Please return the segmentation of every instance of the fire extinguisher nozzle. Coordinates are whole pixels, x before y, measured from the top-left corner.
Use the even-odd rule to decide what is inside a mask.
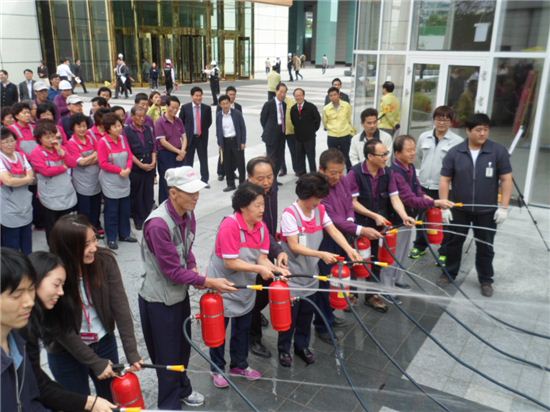
[[[375,261],[376,262],[372,262],[376,265],[380,267],[387,267],[389,266],[387,262]]]
[[[422,220],[416,220],[415,223],[415,225],[423,225],[424,223],[424,221]]]
[[[456,202],[458,203],[454,203],[454,207],[463,207],[464,205],[464,203],[460,202]]]
[[[318,275],[313,277],[316,278],[319,280],[327,282],[329,281],[329,277],[327,276],[322,275]]]
[[[184,372],[185,370],[185,366],[183,365],[167,365],[166,369],[170,371],[179,372]]]
[[[247,288],[250,289],[258,291],[262,291],[263,289],[263,285],[247,285]]]
[[[397,234],[399,230],[396,228],[392,229],[391,229],[386,232],[388,234]]]

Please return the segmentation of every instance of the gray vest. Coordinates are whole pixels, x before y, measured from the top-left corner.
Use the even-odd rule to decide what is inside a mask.
[[[248,289],[242,289],[235,292],[222,294],[224,306],[224,317],[237,317],[242,316],[250,312],[254,308],[256,291]],[[216,278],[225,278],[237,285],[242,285],[255,284],[257,274],[249,272],[236,272],[226,268],[224,264],[223,258],[218,257],[213,250],[207,272],[209,276]],[[254,249],[241,246],[238,258],[248,263],[255,264],[261,254],[260,248]],[[246,242],[246,237],[244,230],[240,229],[240,241],[242,245]],[[261,239],[260,243],[263,243],[265,236],[264,226],[262,224],[261,231]],[[227,218],[237,219],[233,214]]]
[[[20,139],[19,143],[19,147],[27,156],[31,154],[34,149],[38,146],[38,143],[34,140],[23,140],[24,136],[16,122],[13,126],[17,134],[17,139]],[[31,132],[34,132],[34,129],[32,125],[29,125]]]
[[[291,273],[311,275],[318,275],[318,265],[319,258],[310,256],[298,255],[294,254],[286,242],[282,242],[281,245],[283,250],[288,254],[289,258],[288,266]],[[305,233],[301,217],[296,207],[293,204],[290,208],[296,220],[300,232],[298,238],[300,243],[305,242],[305,246],[310,249],[318,250],[323,239],[323,229],[313,233]],[[318,288],[318,280],[314,279],[298,277],[300,278],[290,278],[288,282],[291,292],[292,297],[296,297],[309,296],[315,293],[315,291],[309,291],[293,290],[293,287],[302,288]],[[319,208],[314,209],[314,218],[316,226],[322,227],[321,218]]]
[[[37,185],[38,197],[42,205],[51,210],[57,211],[61,211],[69,209],[76,205],[77,201],[76,193],[71,180],[68,169],[67,171],[58,175],[49,177],[37,173]],[[48,153],[44,150],[43,153],[46,157],[46,164],[51,167],[56,166],[61,166],[64,164],[63,160],[48,160]]]
[[[10,228],[16,228],[28,225],[32,222],[32,193],[28,190],[28,186],[11,187],[3,184],[0,187],[1,191],[0,218],[0,223],[4,226]],[[18,177],[22,178],[26,176],[26,171],[23,173],[16,173],[11,163],[2,156],[0,156],[2,162],[13,177]],[[24,161],[23,157],[19,152],[14,152],[21,171],[23,170]]]
[[[130,195],[130,181],[129,177],[124,178],[118,174],[108,172],[102,169],[99,171],[99,180],[103,194],[108,198],[113,199],[119,199],[124,198]],[[112,153],[112,147],[108,140],[104,136],[103,140],[111,152],[109,155],[109,162],[123,169],[126,168],[128,158],[128,154],[126,151],[117,153]],[[126,142],[124,136],[120,135],[118,139],[121,139],[122,148],[126,150]]]
[[[99,175],[100,169],[97,163],[92,165],[84,166],[77,165],[72,172],[72,181],[77,193],[86,196],[92,196],[100,193],[101,189],[99,182]],[[81,152],[81,156],[86,157],[92,154],[96,150],[91,150],[83,151],[83,146],[78,141],[75,135],[74,142]]]
[[[150,250],[144,237],[141,244],[141,252],[145,270],[139,295],[148,302],[164,303],[165,305],[170,306],[183,301],[187,297],[188,284],[181,284],[175,283],[164,274],[161,270],[156,257]],[[183,239],[180,228],[174,221],[167,210],[167,202],[170,200],[166,200],[156,209],[149,215],[145,222],[145,227],[152,218],[160,218],[165,222],[171,235],[172,242],[176,247],[180,260],[180,265],[185,268],[187,264],[186,260],[194,240],[194,233],[191,232],[189,225],[186,225],[184,237]],[[192,217],[191,212],[188,216]]]

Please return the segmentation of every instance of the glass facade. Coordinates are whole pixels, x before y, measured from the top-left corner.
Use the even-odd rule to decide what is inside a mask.
[[[143,80],[142,66],[145,61],[154,62],[161,66],[165,59],[171,59],[175,66],[177,81],[182,82],[192,82],[206,79],[202,71],[212,60],[216,60],[224,77],[249,78],[253,72],[253,3],[240,1],[203,1],[197,0],[149,1],[127,0],[116,1],[96,0],[69,1],[64,0],[37,1],[40,30],[47,37],[42,41],[43,53],[51,70],[55,69],[61,58],[80,59],[88,82],[112,81],[113,71],[118,53],[122,53],[134,79],[139,82]]]
[[[401,132],[417,137],[423,132],[432,128],[432,112],[438,105],[448,105],[454,109],[456,118],[452,125],[455,132],[465,137],[464,122],[473,112],[487,112],[492,118],[491,137],[508,148],[521,125],[525,132],[512,157],[515,178],[520,189],[532,195],[531,201],[550,205],[550,187],[547,183],[550,143],[546,130],[550,129],[549,86],[541,83],[550,69],[550,56],[547,51],[550,27],[550,1],[533,1],[393,0],[361,0],[359,3],[354,64],[354,126],[360,127],[359,114],[367,107],[378,107],[381,96],[381,85],[388,80],[395,83],[395,94],[401,102]],[[546,110],[541,124],[534,124],[540,110]],[[537,159],[536,167],[530,167],[529,159]]]

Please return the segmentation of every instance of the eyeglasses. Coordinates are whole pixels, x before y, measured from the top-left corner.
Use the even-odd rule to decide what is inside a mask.
[[[380,154],[375,154],[377,153],[372,154],[373,156],[382,157],[380,158],[387,157],[391,154],[390,153],[388,150],[387,152]]]
[[[450,122],[451,120],[450,118],[444,117],[437,117],[436,116],[435,121],[442,122]]]

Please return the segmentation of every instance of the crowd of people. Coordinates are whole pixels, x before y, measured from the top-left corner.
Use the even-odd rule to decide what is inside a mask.
[[[140,252],[145,271],[137,299],[147,353],[153,364],[188,365],[191,349],[183,334],[185,320],[190,316],[189,286],[211,289],[223,294],[225,324],[231,327],[229,373],[253,381],[263,376],[249,366],[248,353],[265,358],[273,356],[261,333],[268,321],[261,313],[268,303],[267,290],[236,289],[245,284],[269,285],[276,277],[287,281],[295,298],[310,297],[322,311],[328,326],[305,298],[293,304],[291,329],[279,333],[276,345],[280,367],[291,367],[295,355],[309,365],[317,359],[310,346],[312,330],[323,342],[332,343],[328,327],[338,330],[351,326],[335,314],[328,297],[329,282],[307,277],[287,277],[293,273],[328,275],[340,255],[352,261],[363,261],[355,246],[359,238],[370,239],[374,257],[387,228],[399,227],[395,258],[421,258],[428,246],[420,230],[413,244],[415,222],[429,208],[441,208],[445,223],[456,222],[455,235],[446,235],[439,252],[439,263],[454,278],[460,269],[463,243],[471,223],[479,242],[476,247],[476,267],[483,297],[493,295],[493,242],[496,226],[506,220],[512,189],[512,172],[506,149],[489,138],[490,118],[477,112],[465,121],[467,140],[451,132],[454,115],[452,108],[442,105],[433,112],[433,126],[417,139],[399,132],[399,101],[393,94],[393,84],[386,82],[380,109],[367,108],[361,112],[362,131],[357,132],[352,123],[352,107],[339,79],[334,79],[321,112],[307,99],[304,88],[295,88],[290,98],[285,84],[267,76],[273,86],[259,116],[267,155],[246,160],[247,129],[235,87],[229,86],[219,98],[216,110],[203,103],[203,90],[195,85],[190,92],[191,102],[182,105],[177,96],[137,93],[131,111],[109,103],[113,91],[101,86],[87,117],[80,97],[72,92],[75,86],[58,74],[32,84],[31,100],[9,100],[12,93],[7,72],[2,71],[2,117],[0,159],[2,247],[1,286],[2,410],[73,410],[106,411],[114,407],[108,385],[119,359],[114,330],[118,331],[130,370],[140,370],[145,356],[138,348],[128,298],[114,253],[120,242],[137,243],[129,224],[144,232]],[[218,180],[226,179],[225,192],[232,192],[232,209],[218,227],[210,260],[199,266],[192,249],[198,228],[194,213],[201,190],[209,189],[208,136],[213,122],[219,149]],[[181,409],[181,403],[199,407],[205,401],[186,375],[158,369],[158,409]],[[372,268],[387,294],[366,295],[364,303],[375,311],[386,313],[391,304],[400,304],[397,290],[411,288],[397,268]],[[289,172],[284,161],[287,144],[296,176],[295,201],[285,206],[279,217],[278,178]],[[225,345],[210,350],[213,386],[223,389],[230,385],[218,369],[226,370]],[[49,252],[32,252],[32,225],[45,230]],[[54,381],[40,369],[40,343],[46,347]],[[327,149],[316,157],[317,132],[321,125],[327,130]],[[445,287],[451,280],[443,273],[437,283]],[[193,169],[195,153],[200,161],[200,174]],[[92,377],[96,395],[91,395],[87,377]],[[155,178],[159,183],[156,208],[154,192]],[[98,239],[105,237],[107,249],[99,246]]]

